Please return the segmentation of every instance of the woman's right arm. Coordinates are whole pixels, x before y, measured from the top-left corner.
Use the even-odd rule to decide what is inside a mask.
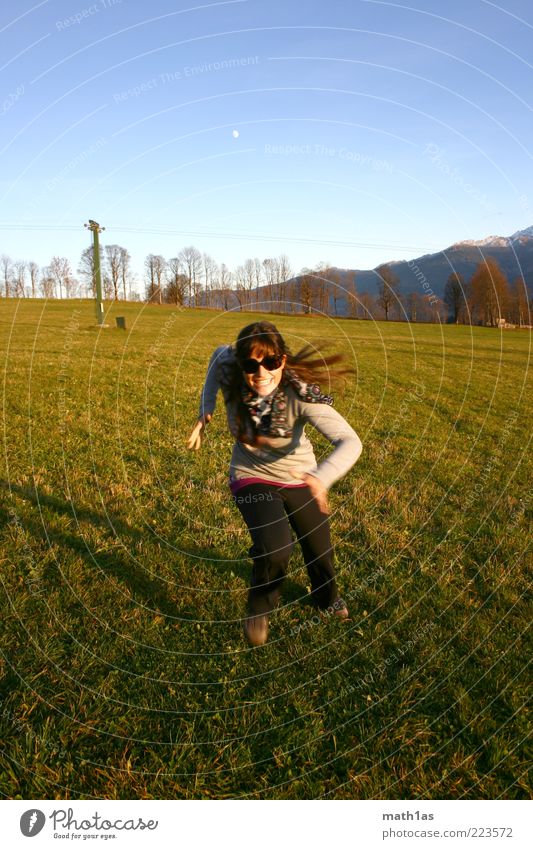
[[[217,347],[210,358],[204,383],[201,393],[200,400],[198,419],[188,439],[187,444],[188,448],[192,450],[200,450],[202,439],[202,433],[206,425],[211,419],[215,409],[216,405],[217,394],[220,387],[218,376],[218,366],[221,355],[228,349],[227,344]]]

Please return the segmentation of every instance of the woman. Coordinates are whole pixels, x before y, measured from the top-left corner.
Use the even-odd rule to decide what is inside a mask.
[[[198,421],[188,440],[188,448],[200,449],[204,429],[213,416],[218,389],[222,389],[230,432],[236,437],[230,464],[230,490],[251,534],[253,567],[244,630],[250,645],[263,645],[267,640],[269,614],[279,601],[280,590],[293,546],[291,527],[295,531],[311,581],[312,597],[320,610],[333,607],[336,617],[348,618],[348,611],[337,591],[328,516],[327,491],[339,479],[344,476],[360,456],[362,445],[358,436],[341,415],[332,408],[332,396],[322,394],[314,379],[326,368],[341,361],[340,354],[320,359],[309,345],[293,356],[275,325],[266,320],[245,326],[239,333],[236,344],[219,346],[211,357],[201,397]],[[304,429],[306,423],[311,424],[335,446],[327,459],[317,464],[313,449]],[[336,369],[336,375],[347,373],[349,369]]]

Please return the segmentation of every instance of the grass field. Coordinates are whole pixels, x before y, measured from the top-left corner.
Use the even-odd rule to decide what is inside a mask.
[[[357,366],[357,377],[335,396],[335,405],[362,437],[363,455],[351,472],[330,491],[331,521],[340,587],[352,614],[347,623],[318,618],[307,599],[307,577],[299,550],[295,550],[281,608],[272,616],[270,641],[258,650],[247,647],[240,630],[249,572],[248,533],[226,485],[231,444],[221,399],[201,453],[188,453],[183,443],[194,423],[208,357],[216,345],[229,341],[256,316],[129,304],[112,307],[108,330],[96,330],[92,303],[25,301],[0,301],[3,388],[3,447],[1,547],[2,610],[0,716],[1,764],[0,793],[11,798],[263,798],[268,799],[529,798],[530,722],[528,715],[531,601],[531,458],[532,387],[529,332],[280,316],[274,319],[293,349],[308,341],[332,338]],[[317,454],[329,450],[322,437],[312,434]],[[127,332],[115,328],[115,315],[127,316]]]

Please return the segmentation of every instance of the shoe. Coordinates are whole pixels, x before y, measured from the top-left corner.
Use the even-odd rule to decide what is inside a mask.
[[[349,612],[343,598],[337,597],[333,603],[329,607],[320,609],[320,613],[326,618],[334,615],[337,619],[344,620],[349,618]]]
[[[250,615],[244,620],[244,632],[249,644],[253,646],[259,646],[266,643],[268,635],[268,623],[269,621],[268,614]]]
[[[337,598],[332,605],[334,614],[339,620],[344,620],[349,618],[349,612],[345,602],[342,598],[338,597]]]

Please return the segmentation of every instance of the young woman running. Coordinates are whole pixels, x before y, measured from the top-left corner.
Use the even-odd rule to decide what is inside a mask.
[[[267,640],[269,614],[279,601],[281,587],[294,544],[290,527],[295,531],[311,581],[312,596],[318,608],[324,610],[333,607],[336,617],[348,618],[348,611],[337,590],[328,515],[327,490],[346,474],[360,456],[363,447],[359,437],[342,416],[332,408],[332,396],[322,394],[316,379],[327,368],[341,361],[341,354],[322,358],[309,345],[293,356],[276,327],[266,320],[243,327],[235,344],[219,346],[211,356],[201,397],[198,420],[188,440],[188,448],[200,449],[204,429],[214,413],[218,389],[223,391],[229,430],[236,439],[230,463],[229,484],[235,502],[251,534],[252,545],[249,551],[253,565],[244,630],[250,645],[263,645]],[[334,450],[318,464],[304,428],[308,422],[332,443]],[[350,369],[337,369],[333,374],[346,374]]]

